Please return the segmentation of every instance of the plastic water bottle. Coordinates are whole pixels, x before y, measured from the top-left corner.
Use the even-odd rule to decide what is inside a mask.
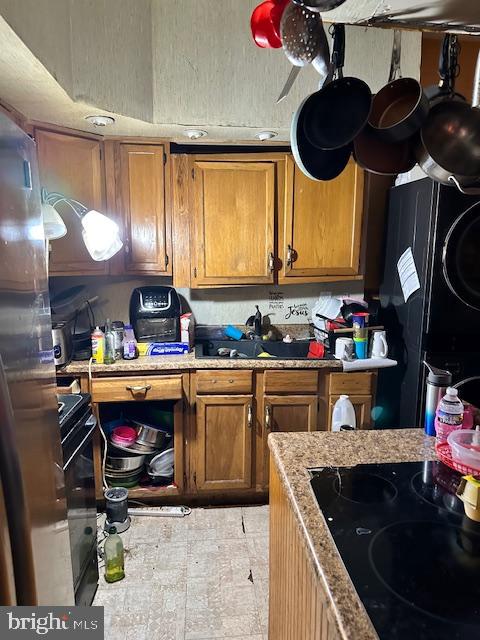
[[[458,397],[458,391],[456,388],[448,387],[445,394],[441,399],[436,410],[436,418],[435,423],[437,432],[442,432],[436,435],[443,436],[443,432],[451,432],[451,431],[462,428],[464,415],[464,405]]]
[[[350,400],[348,395],[341,395],[334,405],[332,417],[332,431],[337,432],[343,430],[351,430],[356,428],[356,418],[354,408]]]

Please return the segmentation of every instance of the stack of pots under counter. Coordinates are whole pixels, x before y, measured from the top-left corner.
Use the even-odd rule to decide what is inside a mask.
[[[105,476],[109,486],[119,486],[127,488],[132,488],[140,484],[167,485],[173,481],[174,469],[174,451],[171,445],[171,435],[168,428],[150,424],[142,420],[130,419],[126,424],[114,427],[110,433],[105,466]]]

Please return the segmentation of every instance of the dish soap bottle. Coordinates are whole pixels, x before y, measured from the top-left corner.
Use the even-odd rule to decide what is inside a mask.
[[[110,319],[107,318],[105,328],[105,345],[104,364],[113,364],[115,361],[115,335],[113,331]]]
[[[348,395],[341,395],[334,405],[332,417],[332,431],[336,432],[344,430],[356,430],[356,418],[354,408],[350,400]]]
[[[124,564],[124,549],[122,539],[117,533],[116,527],[111,526],[108,531],[109,534],[104,546],[105,562],[105,580],[109,583],[117,582],[125,577]]]

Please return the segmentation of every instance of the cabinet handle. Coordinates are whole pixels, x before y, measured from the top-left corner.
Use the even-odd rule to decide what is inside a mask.
[[[294,252],[293,247],[289,244],[287,247],[287,255],[286,262],[287,266],[291,266],[294,260]]]
[[[265,407],[265,427],[268,432],[271,428],[271,406],[267,404]]]
[[[133,393],[143,392],[145,393],[152,388],[150,384],[146,384],[148,385],[132,386],[126,386],[126,390],[130,391]]]
[[[275,262],[273,253],[270,252],[268,258],[268,267],[270,272],[274,272]]]
[[[247,424],[249,428],[252,428],[253,422],[253,412],[252,405],[250,404],[248,405],[247,414]]]

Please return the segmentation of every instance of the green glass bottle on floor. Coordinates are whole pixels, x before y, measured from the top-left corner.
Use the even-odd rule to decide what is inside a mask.
[[[105,559],[105,579],[109,584],[120,580],[125,577],[124,564],[124,549],[122,539],[117,533],[116,527],[112,526],[108,530],[109,535],[105,543],[104,549]]]

